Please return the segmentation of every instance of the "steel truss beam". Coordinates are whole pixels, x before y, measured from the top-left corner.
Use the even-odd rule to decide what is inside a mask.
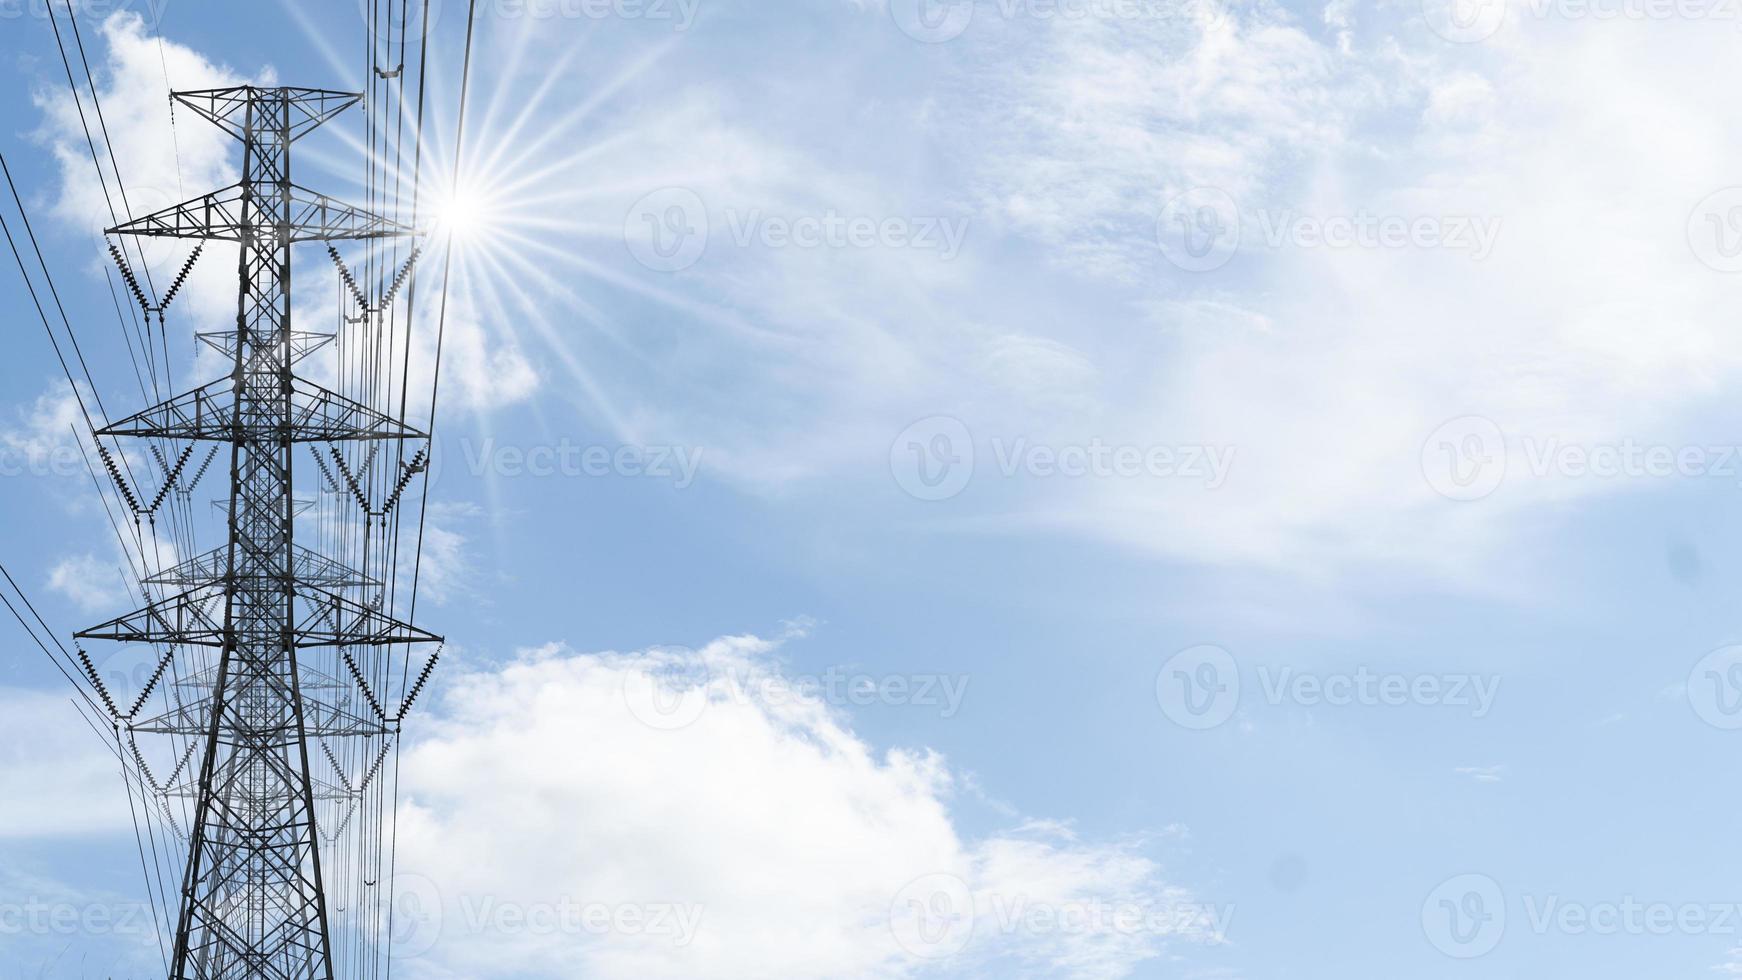
[[[146,438],[234,442],[239,433],[246,441],[266,441],[285,434],[294,442],[326,442],[383,439],[390,440],[423,439],[428,435],[383,414],[307,380],[290,376],[288,412],[237,411],[252,393],[238,392],[232,379],[221,379],[184,393],[97,431],[98,436],[128,436]]]

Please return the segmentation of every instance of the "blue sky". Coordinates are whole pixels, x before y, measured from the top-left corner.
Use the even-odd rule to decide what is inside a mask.
[[[446,206],[461,218],[421,618],[451,641],[402,771],[405,888],[440,909],[400,954],[409,976],[1440,978],[1708,976],[1742,972],[1741,852],[1722,815],[1734,809],[1736,586],[1737,413],[1723,396],[1742,369],[1733,327],[1742,133],[1733,123],[1735,16],[1719,7],[1549,4],[1364,4],[986,3],[921,8],[911,0],[673,1],[662,6],[480,3],[468,161]],[[128,910],[143,893],[122,788],[53,671],[18,635],[1,668],[0,968],[14,976],[150,976],[156,943],[120,928],[34,928],[28,906]],[[183,115],[170,140],[161,87],[245,80],[355,87],[365,40],[357,3],[237,6],[175,0],[164,10],[79,8],[116,142],[135,187],[204,191],[237,166],[233,148]],[[62,635],[126,610],[112,538],[81,465],[68,471],[66,389],[15,270],[0,277],[11,355],[0,361],[5,560]],[[5,6],[3,149],[80,331],[110,329],[89,168],[49,26],[36,5]],[[480,908],[538,909],[563,899],[610,908],[698,910],[695,930],[512,928]],[[463,5],[444,0],[432,27],[436,157],[449,151]],[[222,324],[234,279],[206,262],[170,320],[172,338]],[[318,250],[299,256],[298,314],[331,319],[332,274]],[[358,180],[343,139],[303,156],[307,183],[342,194]],[[126,405],[125,351],[103,339],[90,348],[106,396]],[[211,373],[184,344],[177,376]]]

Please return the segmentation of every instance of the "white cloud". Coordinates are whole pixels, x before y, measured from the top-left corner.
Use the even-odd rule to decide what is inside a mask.
[[[155,907],[143,900],[105,891],[75,887],[35,869],[43,862],[27,856],[20,858],[7,853],[8,848],[0,847],[0,905],[7,913],[7,941],[0,949],[0,969],[9,975],[45,978],[62,975],[75,961],[83,971],[108,976],[137,976],[163,970]]]
[[[79,716],[69,694],[53,694],[0,687],[0,839],[69,836],[115,832],[131,827],[118,759],[104,749],[96,732]]]
[[[444,326],[440,317],[439,289],[441,266],[425,258],[420,276],[431,295],[419,304],[418,327],[413,332],[410,390],[427,392],[433,379],[438,334],[441,339],[441,400],[443,408],[485,412],[525,402],[537,392],[541,380],[539,372],[523,349],[509,322],[510,312],[498,305],[488,304],[489,316],[480,309],[481,298],[467,287],[468,278],[463,268],[456,269]]]
[[[1506,767],[1502,765],[1471,767],[1459,767],[1454,770],[1455,774],[1467,777],[1474,781],[1484,783],[1497,783],[1502,781]]]
[[[936,753],[872,750],[827,704],[766,696],[773,688],[743,681],[770,673],[777,642],[736,636],[699,650],[583,655],[556,645],[529,652],[500,669],[477,669],[452,680],[437,716],[423,722],[402,763],[409,802],[400,823],[401,868],[443,897],[442,940],[413,966],[430,976],[778,977],[903,977],[923,972],[930,951],[892,922],[892,911],[947,895],[953,884],[973,907],[972,936],[952,966],[991,967],[1001,976],[1119,978],[1175,940],[1209,939],[1209,919],[1180,913],[1192,900],[1132,844],[1083,842],[1058,826],[1034,825],[980,839],[963,834],[951,810],[956,777]],[[490,928],[475,923],[485,899],[518,911],[561,902],[699,909],[700,925],[686,944],[672,935]],[[1109,923],[1039,927],[1027,913],[1083,909],[1097,902],[1151,913],[1133,928]],[[662,715],[649,697],[658,688],[675,697]]]
[[[49,572],[48,587],[72,601],[82,611],[88,613],[106,612],[119,615],[128,601],[123,560],[118,553],[105,560],[89,552],[61,558]]]
[[[172,118],[168,91],[206,89],[240,84],[250,80],[184,46],[148,33],[143,16],[121,10],[104,20],[97,37],[87,37],[108,137],[107,148],[88,86],[81,87],[85,121],[64,82],[41,89],[36,98],[45,118],[37,136],[50,147],[60,166],[61,184],[53,213],[80,233],[89,233],[95,243],[102,230],[130,218],[149,214],[238,181],[236,139],[180,105]],[[234,247],[211,242],[170,310],[171,329],[220,329],[234,324],[236,296]],[[159,296],[165,292],[196,244],[166,239],[140,239],[126,246],[143,287],[149,270]],[[88,123],[108,188],[99,179],[85,138]],[[99,247],[97,264],[85,271],[100,283],[110,257]],[[109,147],[120,164],[126,199],[109,164]],[[132,305],[118,274],[109,270],[125,306]],[[147,268],[140,270],[136,248],[142,248]],[[269,70],[255,81],[270,81]]]
[[[1448,46],[1426,29],[1414,8],[1361,13],[1334,2],[1310,17],[1263,5],[1208,19],[1198,4],[1158,19],[984,17],[949,47],[953,99],[888,93],[862,116],[819,112],[798,128],[760,112],[731,85],[676,89],[650,114],[601,99],[552,125],[549,145],[570,145],[583,119],[590,134],[568,161],[517,161],[513,142],[498,151],[509,181],[534,165],[591,175],[539,191],[510,267],[478,258],[450,316],[447,360],[453,404],[481,411],[548,393],[570,400],[625,441],[707,447],[710,473],[769,493],[864,478],[886,492],[890,441],[917,417],[959,415],[976,435],[1058,445],[1213,445],[1238,451],[1224,487],[1153,480],[1000,480],[988,473],[947,514],[975,527],[1064,530],[1178,557],[1333,578],[1353,567],[1399,567],[1477,583],[1489,557],[1559,505],[1646,482],[1532,477],[1516,444],[1503,489],[1473,506],[1441,499],[1422,476],[1426,438],[1449,417],[1484,415],[1514,439],[1703,441],[1690,415],[1739,369],[1725,331],[1723,281],[1691,260],[1684,235],[1692,204],[1726,183],[1738,149],[1718,107],[1684,97],[1737,70],[1704,24],[1663,23],[1650,32],[1592,23],[1519,26],[1488,45]],[[790,219],[832,210],[849,215],[972,216],[968,249],[948,262],[916,251],[736,247],[732,223],[756,212]],[[1499,218],[1498,250],[1486,260],[1444,250],[1268,248],[1255,216],[1359,214]],[[623,220],[638,198],[660,186],[694,189],[714,222],[707,257],[680,277],[624,272]],[[1204,184],[1227,190],[1249,216],[1246,247],[1224,271],[1193,275],[1168,266],[1155,243],[1158,212],[1175,193]],[[175,166],[149,93],[163,86],[154,40],[124,16],[108,22],[118,142],[169,180]],[[869,152],[848,168],[819,149],[839,127],[871,132],[897,114],[961,180]],[[44,96],[67,178],[63,214],[88,228],[104,214],[69,101]],[[185,184],[227,180],[226,136],[181,124]],[[1588,134],[1650,130],[1657,136],[1600,156],[1587,153]],[[171,76],[234,75],[171,44]],[[608,311],[566,274],[576,269],[629,303]],[[647,58],[616,81],[676,73],[673,59]],[[227,281],[213,291],[215,316],[232,303]],[[1572,96],[1563,80],[1588,74],[1594,87]],[[418,329],[421,365],[432,333]]]
[[[75,476],[84,474],[84,466],[79,457],[74,432],[84,429],[84,419],[72,389],[62,382],[53,383],[28,406],[14,409],[10,423],[0,428],[0,472],[7,476]]]
[[[1181,557],[1335,579],[1353,568],[1401,568],[1495,588],[1489,559],[1566,502],[1665,483],[1532,474],[1521,442],[1710,444],[1693,416],[1742,359],[1728,342],[1727,284],[1690,255],[1684,229],[1697,201],[1736,180],[1727,168],[1739,149],[1721,108],[1682,97],[1737,73],[1736,63],[1697,22],[1629,32],[1604,23],[1538,25],[1499,45],[1456,47],[1430,35],[1411,10],[1392,13],[1345,53],[1278,8],[1256,8],[1197,32],[1173,21],[1137,28],[1085,18],[989,26],[981,61],[967,77],[978,124],[955,128],[977,144],[963,152],[987,202],[1058,265],[1119,299],[1092,307],[1102,342],[1072,342],[1094,369],[1083,383],[1099,406],[1040,420],[964,393],[975,432],[1046,435],[1055,443],[1207,444],[1238,449],[1233,477],[1220,489],[1145,480],[1033,481],[980,496],[981,517],[1070,530]],[[1453,250],[1272,247],[1262,240],[1264,219],[1363,214],[1496,221],[1497,248],[1486,260]],[[1243,213],[1242,248],[1227,267],[1203,274],[1175,269],[1156,246],[1156,218],[1173,194],[1206,184],[1231,193]],[[1507,477],[1498,493],[1473,505],[1442,499],[1423,475],[1422,450],[1439,424],[1466,414],[1491,418],[1508,438]],[[1657,135],[1612,154],[1591,154],[1589,134],[1646,130]],[[1593,72],[1596,89],[1567,93],[1564,78]],[[1037,324],[1030,332],[1061,337],[1059,327]]]
[[[419,529],[422,535],[407,533],[401,539],[400,567],[409,574],[415,560],[418,571],[418,591],[420,596],[437,605],[444,605],[457,597],[480,598],[472,578],[475,566],[468,548],[469,536],[458,527],[480,515],[480,509],[473,505],[431,501]]]
[[[963,81],[978,96],[955,125],[976,141],[974,174],[985,205],[1008,220],[1012,229],[1039,242],[1053,261],[1098,278],[1152,282],[1160,260],[1154,230],[1163,203],[1192,188],[1211,186],[1243,199],[1262,191],[1290,161],[1317,146],[1335,145],[1369,98],[1357,87],[1339,83],[1336,58],[1283,13],[1255,10],[1242,17],[1204,21],[1205,5],[1182,3],[1173,15],[1133,19],[1086,17],[1011,21],[982,37],[976,69]]]

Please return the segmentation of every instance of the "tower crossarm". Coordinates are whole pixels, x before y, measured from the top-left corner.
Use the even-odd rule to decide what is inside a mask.
[[[96,435],[191,440],[270,442],[285,438],[292,442],[327,442],[377,439],[398,440],[427,438],[426,434],[384,414],[308,380],[291,377],[290,412],[282,417],[236,412],[237,393],[232,379],[224,378],[187,392],[98,430]]]
[[[304,699],[306,735],[311,738],[381,737],[394,734],[394,727],[382,719],[362,716],[323,698],[309,697],[305,691]],[[160,714],[130,724],[127,729],[135,734],[173,735],[197,738],[207,733],[214,701],[209,694],[203,697],[189,699]]]
[[[415,228],[320,193],[293,184],[287,189],[288,217],[268,225],[255,224],[244,205],[247,189],[244,183],[238,183],[108,228],[106,234],[238,242],[259,240],[269,241],[282,233],[292,242],[359,240],[414,236],[419,234]]]
[[[284,638],[293,648],[369,646],[443,642],[443,638],[397,619],[387,613],[303,581],[278,579],[295,597],[301,614]],[[219,585],[195,589],[159,600],[121,617],[75,634],[76,638],[119,642],[224,647],[227,635],[221,615],[226,590],[239,587],[238,576],[232,576]]]
[[[382,588],[382,582],[334,559],[298,545],[293,545],[293,575],[297,581],[313,587],[330,590],[352,588],[375,590]],[[144,584],[184,590],[221,586],[232,578],[228,546],[223,546],[194,557],[145,579]]]
[[[235,86],[215,89],[174,92],[173,99],[242,141],[248,140],[247,108],[265,90],[252,86]],[[312,88],[281,88],[270,90],[276,98],[282,96],[288,115],[285,132],[289,142],[296,140],[360,101],[363,95],[358,93]]]

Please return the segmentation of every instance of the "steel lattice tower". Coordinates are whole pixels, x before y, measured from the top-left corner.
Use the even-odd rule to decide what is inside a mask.
[[[148,580],[162,596],[134,613],[82,632],[81,638],[212,650],[216,666],[185,681],[166,714],[128,723],[128,731],[188,737],[196,743],[186,796],[194,802],[169,980],[334,980],[334,952],[315,803],[333,791],[310,775],[310,739],[393,738],[399,727],[369,692],[356,661],[382,656],[394,645],[440,640],[389,615],[377,582],[294,542],[293,449],[300,444],[423,440],[426,434],[295,374],[297,361],[333,337],[291,329],[292,245],[414,235],[413,229],[301,188],[290,180],[292,143],[362,99],[356,94],[313,89],[243,87],[173,94],[175,101],[238,138],[243,146],[242,179],[237,184],[110,229],[110,233],[237,243],[239,298],[235,330],[200,336],[231,358],[233,373],[97,431],[100,436],[228,444],[230,476],[226,544]],[[349,697],[327,696],[338,684],[306,661],[318,651],[349,666],[374,709],[372,716]]]

